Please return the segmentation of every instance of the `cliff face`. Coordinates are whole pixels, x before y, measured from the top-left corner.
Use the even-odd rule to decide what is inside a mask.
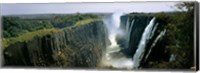
[[[4,57],[4,66],[30,66],[49,67],[66,67],[71,68],[76,67],[89,67],[94,68],[98,64],[101,59],[102,53],[105,50],[106,46],[105,42],[107,37],[106,38],[107,33],[105,32],[105,28],[102,21],[97,21],[88,24],[70,28],[64,29],[62,31],[54,33],[49,34],[42,37],[35,37],[31,40],[26,42],[17,43],[12,45],[8,47],[3,51]]]
[[[138,47],[140,41],[145,28],[153,17],[151,16],[136,16],[138,15],[134,16],[130,16],[127,15],[123,16],[121,18],[121,27],[122,29],[126,29],[126,24],[129,23],[131,25],[133,25],[130,37],[129,47],[128,45],[129,48],[126,48],[123,50],[125,53],[126,54],[131,57],[132,57]],[[123,48],[123,42],[121,44]],[[120,40],[122,41],[124,40]]]
[[[122,51],[129,57],[133,57],[133,56],[138,48],[139,43],[141,39],[142,35],[143,34],[145,29],[151,20],[154,16],[142,15],[126,15],[121,17],[121,28],[124,29],[126,28],[127,22],[131,25],[133,25],[131,32],[129,45],[128,48],[123,49]],[[161,56],[165,58],[166,59],[168,59],[167,54],[164,53],[164,49],[160,49],[163,48],[165,48],[164,44],[167,44],[163,42],[165,41],[166,42],[164,39],[160,40],[158,43],[154,43],[154,41],[161,32],[162,31],[164,30],[166,23],[162,20],[159,18],[155,16],[156,19],[154,24],[159,24],[156,29],[154,35],[153,35],[151,40],[150,38],[147,42],[145,50],[144,55],[142,62],[143,64],[144,58],[147,54],[149,52],[150,52],[150,56],[149,56],[148,60],[153,59],[151,58],[158,60],[162,57]],[[122,47],[125,45],[123,44],[125,40],[123,40],[123,38],[119,40],[118,43],[121,44]],[[157,44],[151,49],[150,47],[153,45],[151,44]],[[155,27],[155,26],[156,25],[152,26]],[[165,54],[162,54],[163,53]],[[156,58],[157,57],[159,58]]]

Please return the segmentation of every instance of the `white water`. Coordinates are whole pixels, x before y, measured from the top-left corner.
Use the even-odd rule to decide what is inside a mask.
[[[126,27],[126,33],[125,36],[126,42],[125,46],[126,44],[125,48],[128,48],[131,34],[132,28],[134,24],[134,21],[136,20],[133,19],[130,25],[129,21],[129,17],[127,20]]]
[[[173,54],[171,54],[170,57],[169,61],[171,62],[175,60],[176,56]]]
[[[123,14],[124,13],[117,12],[115,13],[113,13],[111,17],[108,17],[104,19],[104,23],[106,24],[109,34],[108,33],[108,38],[110,41],[111,45],[108,46],[106,52],[105,57],[103,63],[106,66],[111,66],[115,68],[126,69],[132,69],[133,63],[131,58],[126,58],[125,55],[118,51],[122,50],[121,49],[117,43],[116,38],[118,35],[122,35],[121,36],[125,35],[125,32],[121,29],[120,28],[120,18]]]
[[[126,40],[126,46],[124,47],[128,48],[129,43],[130,39],[130,37],[133,25],[135,20],[133,19],[130,24],[129,20],[131,20],[128,17],[125,30],[120,29],[120,18],[123,14],[119,12],[115,12],[117,13],[113,13],[113,15],[109,17],[104,19],[104,23],[105,23],[108,30],[108,38],[111,44],[107,47],[105,55],[103,59],[103,64],[110,67],[111,66],[115,68],[122,69],[134,69],[138,68],[143,57],[145,51],[146,45],[150,39],[154,36],[154,32],[156,31],[157,27],[160,24],[155,24],[155,17],[151,19],[151,20],[147,26],[146,27],[142,35],[142,37],[140,41],[137,49],[135,55],[134,53],[133,58],[127,58],[124,54],[120,52],[121,48],[117,43],[116,38],[118,35],[122,35]],[[151,48],[154,47],[157,42],[164,34],[166,30],[164,30],[158,35],[151,46]],[[146,57],[148,57],[149,53],[148,53]],[[151,52],[151,51],[152,50],[148,51]]]
[[[153,32],[152,34],[151,32],[150,39],[153,37],[155,30],[158,28],[156,27],[160,24],[157,23],[154,27],[155,28],[151,31]]]
[[[129,30],[129,24],[130,26],[129,20],[129,16],[126,23],[126,34]]]
[[[140,64],[140,60],[141,61],[144,54],[147,42],[149,40],[150,36],[150,34],[151,34],[155,33],[151,31],[153,27],[155,21],[155,17],[152,19],[151,20],[149,24],[148,24],[144,31],[142,35],[142,37],[139,44],[137,49],[136,52],[133,57],[133,61],[134,65],[133,64],[134,67],[132,68],[138,68]]]
[[[160,33],[156,38],[150,48],[150,49],[145,58],[145,62],[146,61],[148,57],[151,52],[152,48],[155,46],[158,41],[162,39],[162,38],[165,34],[166,33],[166,29],[161,32]],[[158,26],[154,27],[157,28],[157,27]]]
[[[120,49],[118,44],[117,43],[116,39],[117,35],[122,34],[123,34],[123,31],[119,28],[120,26],[120,19],[121,15],[124,15],[120,12],[117,12],[113,13],[110,19],[109,23],[106,24],[110,26],[108,27],[107,27],[109,32],[108,39],[110,40],[111,44],[109,47],[111,49],[115,49],[117,51],[121,50]]]

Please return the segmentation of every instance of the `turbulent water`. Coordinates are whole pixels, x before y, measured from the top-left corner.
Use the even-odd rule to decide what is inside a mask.
[[[111,44],[107,46],[105,55],[103,59],[103,64],[106,66],[112,67],[120,69],[137,69],[140,65],[140,63],[144,55],[145,49],[149,41],[154,35],[155,31],[156,31],[159,24],[157,23],[155,23],[155,17],[153,17],[146,27],[143,33],[137,49],[136,50],[136,51],[132,58],[127,58],[120,50],[124,48],[129,48],[130,37],[133,25],[135,27],[134,25],[135,19],[130,20],[129,17],[127,20],[125,29],[121,29],[120,26],[120,18],[123,14],[124,13],[117,12],[115,13],[114,13],[110,16],[103,19],[104,23],[105,23],[108,30],[108,36],[110,43]],[[125,40],[125,47],[123,47],[123,48],[118,45],[116,39],[117,36],[122,36]],[[155,46],[155,45],[160,38],[164,35],[166,30],[165,30],[161,32],[160,33],[156,38],[153,43],[152,42],[151,48]],[[148,57],[149,53],[151,50],[150,48],[150,50],[147,55],[147,56],[144,57]]]
[[[104,22],[106,25],[109,33],[108,38],[109,36],[109,40],[111,44],[107,47],[105,56],[103,64],[107,66],[110,66],[116,68],[121,68],[132,69],[133,63],[131,58],[124,57],[126,56],[121,52],[120,51],[122,48],[117,44],[116,37],[121,35],[121,36],[125,35],[124,32],[124,30],[120,28],[120,18],[122,14],[123,16],[123,13],[117,12],[115,13],[113,13],[112,16],[109,17],[104,19]]]

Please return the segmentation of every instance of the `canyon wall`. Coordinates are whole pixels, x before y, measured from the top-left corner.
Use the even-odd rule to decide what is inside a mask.
[[[83,67],[90,68],[95,68],[100,61],[102,56],[102,52],[106,49],[106,45],[107,33],[106,33],[104,25],[102,21],[96,21],[87,24],[74,27],[70,27],[62,30],[63,31],[57,32],[53,32],[50,34],[46,35],[42,37],[35,37],[31,40],[29,41],[20,42],[13,44],[9,46],[3,51],[4,59],[4,66],[17,66],[22,67],[26,66],[45,67],[50,67],[75,68]]]

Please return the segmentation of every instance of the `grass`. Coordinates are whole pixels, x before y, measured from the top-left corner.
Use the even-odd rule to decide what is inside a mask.
[[[97,18],[95,19],[87,19],[76,22],[74,26],[79,26],[83,25],[88,24],[95,21],[99,21],[101,20]]]
[[[17,37],[7,38],[3,38],[3,47],[6,48],[12,44],[14,44],[18,42],[26,42],[31,40],[35,37],[42,37],[48,34],[50,34],[56,32],[60,32],[61,30],[53,28],[51,29],[43,29],[31,32],[28,32],[21,35]]]
[[[81,20],[77,22],[72,26],[71,27],[67,27],[63,28],[63,30],[67,29],[71,29],[75,27],[79,27],[85,25],[86,25],[93,22],[100,21],[102,19],[98,18],[93,19],[95,18],[91,19],[89,19]]]

